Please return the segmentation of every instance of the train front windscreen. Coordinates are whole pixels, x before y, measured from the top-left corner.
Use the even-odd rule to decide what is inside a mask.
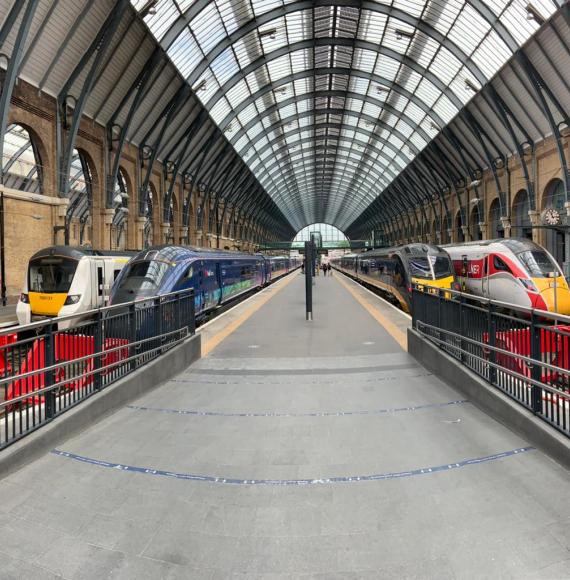
[[[160,293],[161,286],[165,278],[172,266],[169,262],[157,260],[147,260],[134,262],[126,266],[126,270],[112,296],[112,304],[118,304],[133,301],[137,299],[155,296]]]
[[[445,278],[452,276],[451,263],[448,257],[440,256],[428,256],[422,257],[418,256],[409,259],[410,276],[414,278],[429,279],[433,280]]]

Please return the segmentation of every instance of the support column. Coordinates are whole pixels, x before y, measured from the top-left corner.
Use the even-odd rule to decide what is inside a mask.
[[[570,277],[570,232],[566,229],[564,234],[565,246],[565,260],[563,266],[563,270],[566,277]],[[570,202],[566,201],[564,205],[566,212],[566,219],[562,221],[564,225],[570,225]]]
[[[479,222],[478,224],[482,237],[483,241],[484,240],[488,239],[488,224],[485,222]]]
[[[110,250],[112,246],[111,242],[112,230],[112,224],[115,213],[115,210],[107,208],[102,211],[103,223],[103,237],[101,241],[101,249],[105,249]]]
[[[189,228],[185,226],[180,226],[179,229],[179,241],[181,245],[190,245],[190,241],[188,237],[189,235]]]
[[[144,231],[146,220],[145,216],[136,216],[134,220],[134,230],[135,228],[134,236],[135,244],[136,244],[135,248],[140,249],[144,248]]]
[[[540,212],[533,210],[529,210],[528,213],[532,228],[532,237],[534,242],[539,243],[540,230],[536,227],[540,225]]]
[[[465,241],[470,241],[471,235],[470,237],[469,227],[465,225],[462,225],[461,228],[463,234],[464,240]]]
[[[511,221],[509,217],[504,217],[504,216],[500,218],[504,231],[504,237],[506,238],[510,238],[511,236]]]

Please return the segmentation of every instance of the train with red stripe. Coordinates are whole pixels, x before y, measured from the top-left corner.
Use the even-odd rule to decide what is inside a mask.
[[[449,255],[452,261],[456,278],[462,290],[475,295],[519,306],[570,315],[570,290],[561,268],[549,252],[539,245],[527,239],[509,238],[448,245],[442,247]]]

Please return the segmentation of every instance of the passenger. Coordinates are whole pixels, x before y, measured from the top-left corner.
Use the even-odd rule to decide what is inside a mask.
[[[305,272],[305,264],[303,260],[301,267],[301,274],[304,274]]]
[[[327,265],[323,263],[321,267],[323,271],[323,274],[326,278],[327,272]]]
[[[332,275],[332,267],[330,263],[330,261],[327,266],[327,271],[328,269],[329,275],[333,276]]]

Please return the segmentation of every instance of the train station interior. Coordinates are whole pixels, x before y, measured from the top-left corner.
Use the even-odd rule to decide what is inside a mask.
[[[570,578],[570,285],[570,1],[555,0],[0,0],[0,579],[185,579]]]

